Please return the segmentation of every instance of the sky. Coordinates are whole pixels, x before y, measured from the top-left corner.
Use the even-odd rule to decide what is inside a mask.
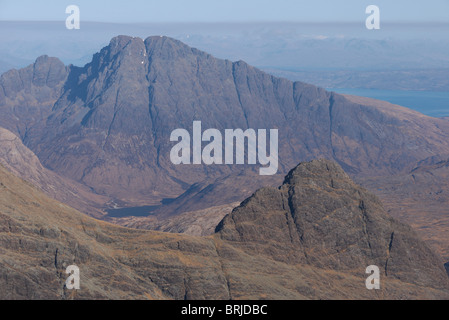
[[[364,21],[367,17],[365,10],[368,5],[377,5],[380,9],[382,20],[386,22],[449,22],[449,0],[308,0],[204,0],[128,0],[124,1],[112,0],[48,0],[44,1],[26,0],[0,0],[0,21],[64,21],[67,16],[64,9],[69,5],[77,5],[80,9],[81,20],[88,21],[124,23],[199,22],[267,22],[271,21],[300,22],[351,22]]]

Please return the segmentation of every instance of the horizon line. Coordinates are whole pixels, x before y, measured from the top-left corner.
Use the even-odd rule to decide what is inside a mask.
[[[231,21],[169,21],[149,22],[145,21],[129,22],[122,22],[100,21],[87,20],[81,23],[113,24],[122,25],[140,25],[145,24],[149,25],[168,24],[240,24],[310,24],[322,25],[337,24],[363,24],[366,22],[361,20],[341,21],[289,21],[277,20],[243,21],[239,20]],[[404,20],[398,21],[384,20],[381,24],[396,25],[405,25],[409,24],[420,25],[440,25],[442,24],[449,25],[449,21],[414,21]],[[17,23],[64,23],[66,20],[0,20],[0,22]]]

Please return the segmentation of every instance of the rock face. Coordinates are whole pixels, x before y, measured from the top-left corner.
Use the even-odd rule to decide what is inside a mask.
[[[301,164],[290,172],[281,188],[264,188],[242,203],[218,225],[214,236],[198,237],[128,229],[97,221],[51,199],[0,167],[0,298],[7,299],[250,299],[409,299],[425,298],[449,299],[449,281],[442,263],[408,227],[395,221],[384,212],[377,199],[353,183],[339,166],[329,161],[322,160]],[[72,264],[80,266],[82,288],[74,293],[64,288],[65,268]],[[366,290],[365,285],[365,268],[372,263],[381,268],[381,290]]]
[[[0,125],[18,134],[45,166],[61,175],[85,184],[97,193],[113,197],[121,203],[134,206],[153,204],[164,198],[177,197],[195,183],[255,172],[257,168],[237,166],[173,166],[168,156],[172,145],[169,141],[170,133],[177,128],[184,128],[190,131],[194,120],[201,120],[203,128],[230,129],[279,129],[280,174],[284,174],[298,162],[323,157],[335,160],[348,172],[355,175],[388,174],[409,169],[418,161],[438,153],[449,153],[449,121],[430,118],[398,106],[392,108],[363,101],[357,101],[304,83],[273,77],[241,61],[233,62],[218,59],[175,40],[165,37],[151,37],[144,39],[121,36],[112,39],[109,45],[93,56],[92,62],[83,67],[65,67],[54,58],[40,57],[32,67],[4,74],[0,83],[0,110],[2,114]],[[212,204],[219,205],[234,202],[236,193],[244,198],[247,194],[236,187],[228,202]],[[267,185],[266,181],[258,179],[258,186]]]
[[[355,270],[362,265],[377,265],[387,276],[410,282],[422,284],[431,282],[434,287],[447,282],[442,263],[416,236],[410,227],[400,224],[386,214],[377,198],[352,182],[345,172],[337,164],[327,161],[314,161],[298,165],[287,175],[283,184],[279,189],[265,188],[258,191],[222,221],[217,230],[222,238],[239,244],[242,249],[251,251],[252,243],[263,243],[275,241],[276,245],[267,247],[267,252],[277,260],[294,264],[307,264],[318,268],[345,271]],[[427,269],[427,273],[420,272]]]

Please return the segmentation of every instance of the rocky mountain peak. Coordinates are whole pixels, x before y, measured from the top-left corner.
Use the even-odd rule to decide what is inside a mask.
[[[182,42],[178,40],[169,37],[163,36],[150,36],[145,39],[145,45],[147,49],[148,54],[151,56],[156,54],[167,59],[181,57],[185,56],[190,53],[195,53],[199,54],[201,51],[190,47]]]
[[[43,87],[45,86],[50,89],[54,88],[67,78],[68,71],[65,65],[58,58],[42,55],[36,59],[34,63],[27,67],[19,70],[13,69],[0,76],[0,102],[4,101],[5,97],[14,101],[17,97],[18,93],[23,90],[27,93],[31,93],[34,88],[32,87]],[[34,98],[39,100],[40,96]]]
[[[33,85],[40,86],[46,86],[50,88],[53,88],[66,78],[68,71],[67,73],[66,67],[62,61],[55,57],[50,57],[46,55],[41,55],[43,56],[38,57],[33,65],[32,76],[32,81]]]
[[[122,62],[123,60],[134,61],[137,65],[141,64],[146,68],[149,62],[158,59],[175,61],[186,57],[193,54],[200,55],[205,55],[207,54],[196,49],[191,48],[180,41],[164,36],[153,36],[149,37],[144,40],[142,38],[120,35],[111,39],[110,43],[94,56],[92,64],[97,65],[99,69],[105,64],[110,67],[114,68],[123,67],[130,67]]]
[[[278,188],[262,188],[236,208],[218,224],[216,231],[221,238],[234,243],[250,253],[257,244],[259,252],[272,257],[281,262],[307,264],[317,268],[345,271],[363,272],[368,265],[377,265],[385,277],[390,277],[417,284],[431,283],[436,287],[449,287],[449,282],[441,260],[420,240],[411,228],[396,221],[386,213],[380,201],[373,195],[354,183],[338,164],[325,160],[315,160],[300,164],[288,174],[282,186]],[[261,249],[270,242],[269,252]]]
[[[25,68],[19,70],[13,69],[1,75],[0,80],[0,110],[2,110],[2,115],[0,118],[0,126],[16,132],[22,138],[26,136],[28,128],[46,116],[54,103],[61,93],[61,90],[69,74],[69,68],[64,65],[58,58],[51,57],[44,55],[37,58],[35,62]]]
[[[129,69],[130,63],[138,66],[141,65],[145,65],[148,59],[145,47],[144,42],[141,38],[121,35],[112,38],[108,46],[104,47],[100,52],[95,54],[91,63],[87,64],[85,68],[87,69],[88,75],[96,76],[104,72],[109,69],[115,73],[120,69]]]
[[[135,58],[146,57],[147,56],[143,39],[136,37],[120,36],[112,39],[109,46],[113,54],[119,53],[124,56],[134,56]]]
[[[417,161],[438,153],[449,153],[449,138],[449,121],[416,115],[382,105],[365,104],[311,85],[274,77],[244,63],[219,59],[168,37],[155,36],[144,39],[127,36],[117,36],[85,66],[63,68],[59,78],[66,79],[53,89],[35,86],[29,91],[23,90],[15,99],[9,98],[9,92],[22,90],[22,83],[31,83],[31,74],[37,70],[36,81],[43,84],[46,63],[56,70],[57,63],[46,57],[40,58],[36,66],[5,74],[0,91],[0,109],[4,111],[0,125],[20,136],[25,144],[41,159],[43,165],[68,178],[84,183],[96,193],[107,195],[128,206],[159,204],[164,197],[176,198],[195,183],[207,181],[254,170],[253,166],[174,166],[170,160],[170,134],[174,129],[181,128],[191,131],[193,121],[201,120],[203,129],[279,129],[279,173],[283,175],[299,162],[323,157],[337,161],[351,175],[388,174],[409,170]],[[235,192],[241,200],[254,189]],[[267,185],[266,181],[259,180],[257,187]],[[223,198],[223,204],[229,203],[229,195]],[[9,99],[1,97],[5,92]]]
[[[289,172],[286,176],[283,183],[284,185],[297,186],[302,186],[310,184],[315,185],[320,185],[323,187],[330,187],[335,188],[337,182],[342,183],[347,187],[349,184],[353,184],[350,178],[342,168],[335,162],[325,159],[318,160],[313,160],[309,162],[305,162],[301,163]]]

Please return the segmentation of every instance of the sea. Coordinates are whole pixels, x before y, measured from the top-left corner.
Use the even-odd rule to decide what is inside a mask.
[[[449,92],[416,91],[383,90],[375,89],[357,89],[327,88],[327,90],[336,92],[337,93],[347,94],[372,98],[386,101],[412,109],[426,115],[434,117],[449,117]]]

